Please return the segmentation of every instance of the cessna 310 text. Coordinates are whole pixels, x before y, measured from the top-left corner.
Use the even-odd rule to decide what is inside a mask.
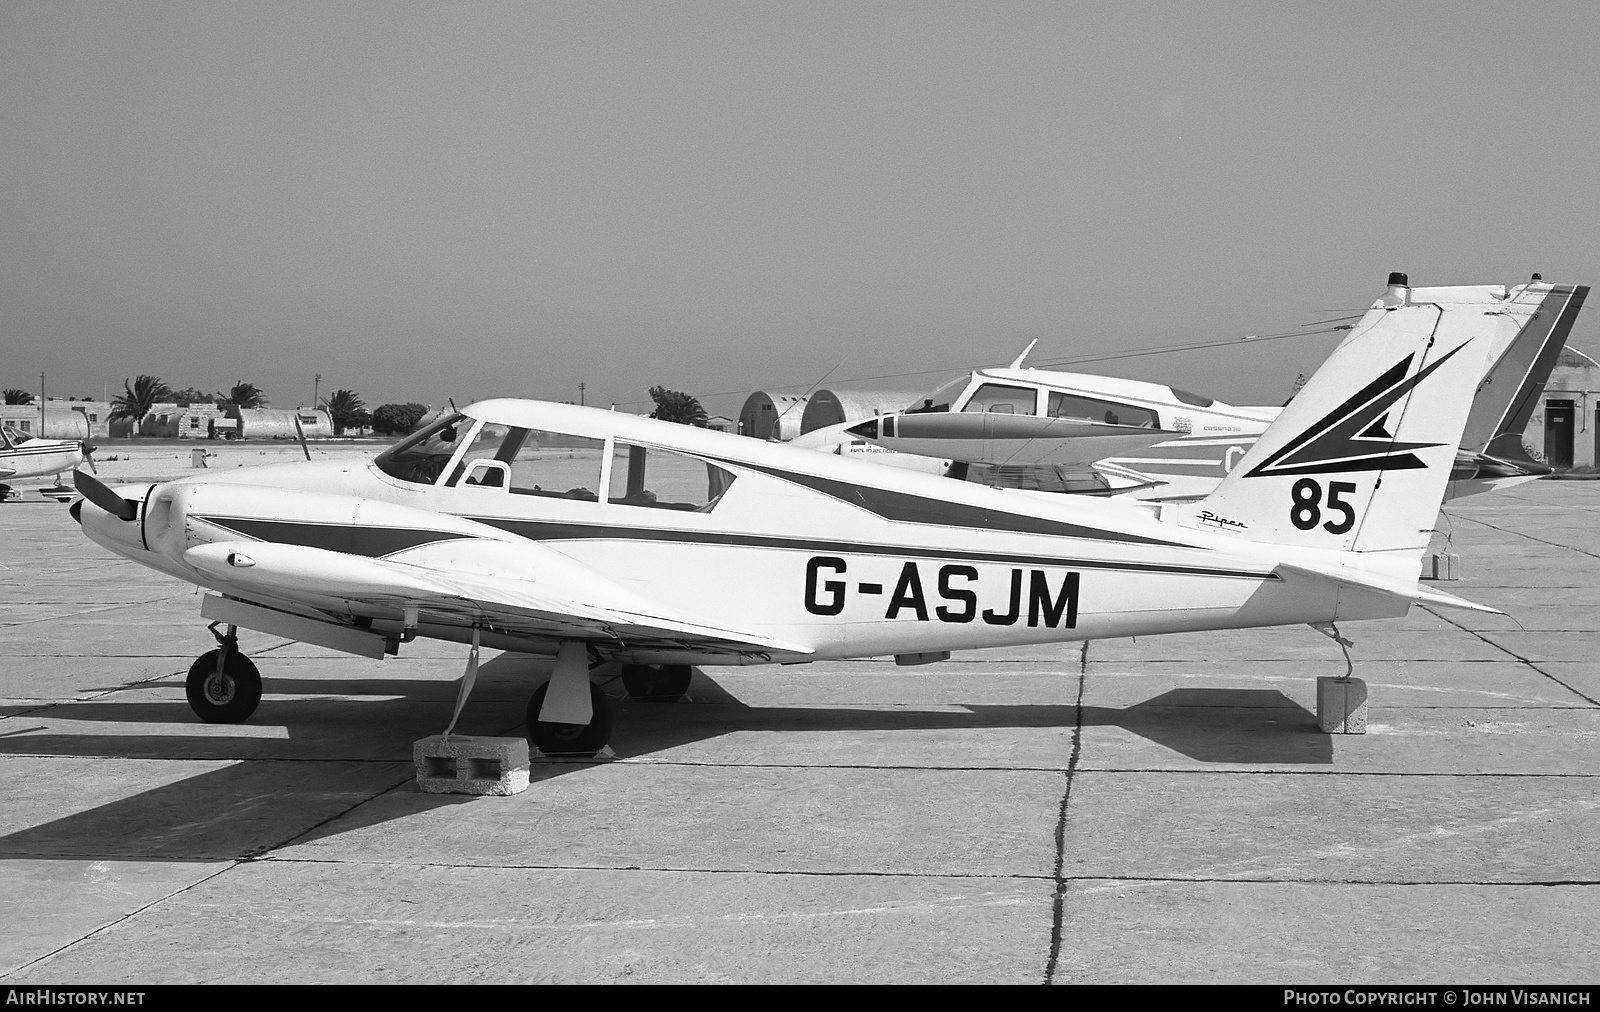
[[[552,675],[527,704],[531,740],[546,753],[593,753],[606,745],[613,721],[608,701],[587,675],[600,662],[620,661],[631,694],[680,696],[694,663],[750,664],[893,655],[906,664],[942,659],[952,650],[1185,631],[1400,617],[1416,602],[1480,607],[1417,584],[1420,567],[1476,388],[1497,338],[1518,325],[1499,286],[1413,289],[1393,283],[1212,494],[1194,504],[1149,504],[985,487],[659,421],[568,405],[515,400],[486,400],[443,418],[366,463],[288,464],[112,490],[80,471],[73,513],[89,537],[120,555],[214,591],[202,603],[221,646],[197,659],[187,678],[190,704],[207,721],[243,721],[260,701],[261,677],[236,644],[239,625],[377,658],[419,636],[556,656]]]

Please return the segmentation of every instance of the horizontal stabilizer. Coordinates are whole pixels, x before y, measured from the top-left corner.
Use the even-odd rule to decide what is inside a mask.
[[[1472,602],[1447,593],[1423,588],[1416,580],[1409,581],[1374,573],[1341,568],[1323,568],[1302,564],[1280,563],[1275,570],[1281,575],[1295,575],[1322,579],[1348,587],[1410,601],[1471,610],[1493,614],[1505,614],[1501,610]]]

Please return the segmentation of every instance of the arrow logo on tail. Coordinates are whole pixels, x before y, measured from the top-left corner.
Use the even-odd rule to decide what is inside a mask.
[[[1439,443],[1398,442],[1393,437],[1390,413],[1395,403],[1467,345],[1462,344],[1411,378],[1405,378],[1415,355],[1409,355],[1248,472],[1244,477],[1336,472],[1418,469],[1427,465],[1410,451],[1444,445]]]

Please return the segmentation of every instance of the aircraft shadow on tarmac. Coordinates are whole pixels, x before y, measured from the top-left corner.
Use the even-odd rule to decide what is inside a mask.
[[[227,765],[0,837],[0,860],[43,858],[230,861],[270,851],[313,832],[318,837],[476,799],[467,796],[422,794],[412,785],[411,741],[440,731],[453,706],[454,683],[442,681],[279,679],[267,677],[267,693],[306,699],[268,698],[243,735],[224,725],[201,725],[181,699],[117,703],[114,698],[30,708],[14,729],[0,735],[0,755],[212,761]],[[697,669],[685,704],[642,703],[620,698],[612,747],[620,759],[645,756],[739,731],[848,732],[1118,727],[1201,763],[1323,765],[1332,763],[1332,739],[1319,731],[1313,715],[1277,690],[1178,688],[1124,708],[1062,704],[969,705],[959,708],[749,707]],[[483,735],[521,735],[528,682],[507,676],[486,663],[457,733]],[[50,733],[48,721],[185,724],[189,733]],[[535,783],[594,766],[592,762],[535,761]],[[399,804],[366,805],[383,794]],[[606,690],[621,698],[621,683],[613,679]],[[176,679],[138,686],[182,686]]]

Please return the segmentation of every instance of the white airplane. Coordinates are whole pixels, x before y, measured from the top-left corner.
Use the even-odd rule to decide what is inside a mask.
[[[93,469],[92,453],[95,448],[86,441],[72,440],[45,440],[24,433],[9,425],[2,425],[0,429],[0,482],[5,479],[21,479],[60,474],[86,463]],[[0,483],[0,501],[12,495],[11,486]]]
[[[880,467],[741,437],[578,406],[505,399],[480,402],[440,420],[367,463],[284,464],[113,489],[78,471],[79,499],[70,510],[90,538],[119,555],[211,590],[200,607],[220,645],[195,661],[186,681],[190,706],[207,722],[244,721],[260,701],[261,675],[237,647],[240,626],[370,657],[395,653],[417,635],[470,644],[469,677],[480,645],[556,657],[551,678],[533,692],[527,711],[531,742],[545,753],[592,754],[606,745],[613,724],[609,702],[587,676],[597,663],[619,661],[631,695],[677,697],[687,688],[691,664],[743,665],[893,655],[901,664],[940,661],[956,650],[1185,631],[1310,623],[1338,634],[1332,623],[1403,616],[1416,601],[1493,611],[1418,584],[1420,566],[1489,349],[1507,324],[1502,288],[1410,288],[1392,285],[1212,494],[1192,505],[1030,494]]]
[[[1093,375],[1021,368],[1030,346],[1008,368],[979,370],[932,393],[914,408],[802,435],[794,445],[982,483],[1049,491],[1128,496],[1149,501],[1195,500],[1214,489],[1282,409],[1230,405],[1164,385]],[[1509,487],[1550,473],[1522,449],[1521,437],[1586,296],[1588,287],[1542,284],[1537,275],[1532,283],[1508,289],[1500,311],[1522,325],[1497,333],[1489,372],[1477,390],[1448,492],[1451,498]]]

